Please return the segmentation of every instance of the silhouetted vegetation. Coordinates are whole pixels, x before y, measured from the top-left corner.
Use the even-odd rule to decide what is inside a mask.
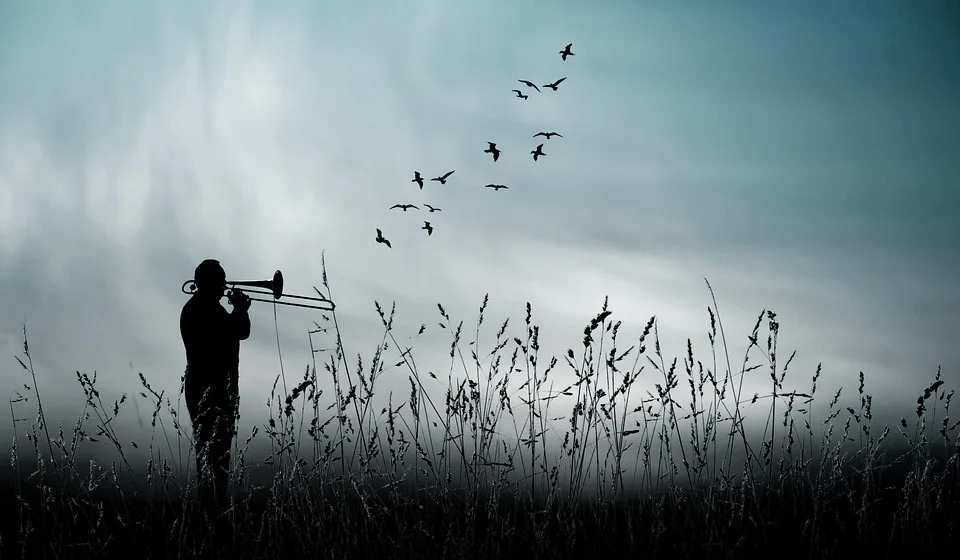
[[[438,305],[440,327],[451,334],[449,370],[441,375],[421,368],[412,349],[396,341],[393,311],[376,306],[385,332],[371,359],[346,357],[334,312],[309,335],[333,341],[325,362],[310,364],[298,380],[275,379],[268,423],[237,439],[232,477],[236,485],[233,507],[220,518],[207,519],[194,500],[195,478],[178,467],[192,462],[174,450],[192,451],[190,428],[178,415],[179,399],[155,390],[141,373],[139,393],[154,404],[149,442],[121,442],[113,425],[122,421],[127,396],[105,403],[92,376],[76,372],[86,400],[73,429],[46,425],[25,333],[24,338],[24,387],[10,403],[15,432],[3,499],[2,543],[9,557],[129,557],[162,558],[222,557],[401,558],[578,558],[602,552],[642,554],[644,558],[741,557],[752,551],[773,551],[777,557],[834,557],[849,551],[917,554],[948,549],[960,532],[957,426],[948,416],[953,391],[945,392],[940,374],[919,394],[914,415],[888,427],[873,426],[872,401],[861,372],[854,406],[841,404],[842,390],[824,399],[817,391],[820,367],[800,386],[786,387],[789,365],[777,352],[778,323],[775,312],[762,311],[749,337],[750,347],[735,371],[715,302],[707,311],[709,346],[698,359],[689,339],[683,356],[671,359],[662,355],[655,317],[628,342],[607,303],[583,331],[582,345],[558,358],[541,359],[538,327],[528,302],[521,332],[511,336],[509,319],[495,328],[492,349],[484,354],[478,348],[488,299],[483,300],[471,343],[463,326]],[[376,392],[387,372],[405,371],[410,390],[402,394]],[[746,375],[768,378],[768,394],[743,395]],[[767,419],[743,416],[747,405],[766,400],[771,407]],[[257,465],[248,465],[251,442],[264,442],[271,450]],[[82,463],[80,447],[93,445],[113,458]],[[144,466],[129,459],[132,446],[150,455]],[[257,484],[250,472],[268,467],[273,477]]]

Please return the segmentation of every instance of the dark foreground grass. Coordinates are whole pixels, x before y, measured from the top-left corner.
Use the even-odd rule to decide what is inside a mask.
[[[944,392],[940,373],[918,396],[914,416],[878,431],[872,423],[872,400],[861,372],[855,407],[840,404],[840,389],[819,407],[819,367],[805,388],[785,388],[791,357],[782,364],[776,350],[779,325],[773,312],[761,311],[739,370],[733,370],[715,300],[709,310],[709,360],[696,360],[690,339],[685,356],[668,361],[662,355],[654,317],[638,337],[623,345],[607,304],[585,329],[582,349],[567,351],[565,375],[553,357],[545,367],[539,360],[539,331],[528,303],[522,336],[508,336],[509,320],[500,325],[488,355],[477,351],[487,301],[485,297],[472,342],[461,341],[462,330],[439,305],[441,326],[452,334],[449,371],[443,376],[420,369],[411,348],[397,343],[390,314],[377,307],[385,332],[369,363],[346,361],[334,313],[309,336],[330,335],[334,348],[318,370],[316,359],[290,387],[282,373],[274,383],[268,423],[236,439],[233,506],[219,518],[207,519],[194,499],[195,477],[184,468],[194,460],[178,453],[191,445],[189,422],[180,416],[180,402],[154,390],[141,373],[139,394],[154,403],[150,442],[124,443],[116,430],[127,396],[104,403],[92,376],[76,372],[86,401],[72,430],[47,425],[24,330],[24,388],[9,404],[15,431],[10,462],[2,476],[0,536],[4,558],[136,557],[141,558],[489,558],[494,557],[579,558],[598,553],[628,553],[652,558],[737,557],[756,551],[779,557],[818,558],[852,554],[920,554],[955,549],[960,533],[960,453],[948,413],[953,392]],[[379,377],[389,369],[406,369],[410,389],[402,395],[375,393]],[[769,394],[742,395],[746,375],[768,378]],[[762,400],[770,403],[767,421],[744,420],[744,410]],[[266,449],[256,464],[249,464],[252,444]]]

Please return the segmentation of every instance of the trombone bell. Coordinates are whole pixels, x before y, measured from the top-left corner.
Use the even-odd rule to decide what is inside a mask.
[[[272,280],[254,281],[238,281],[234,282],[228,281],[224,283],[230,286],[245,286],[260,287],[271,291],[274,299],[279,300],[282,295],[283,283],[283,277],[280,271],[277,269]],[[261,292],[252,292],[255,293],[263,293]]]

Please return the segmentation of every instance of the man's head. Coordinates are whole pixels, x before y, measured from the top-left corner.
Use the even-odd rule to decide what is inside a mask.
[[[207,259],[200,263],[195,270],[194,281],[197,288],[197,293],[202,297],[211,297],[219,299],[223,294],[226,288],[226,276],[224,271],[219,262],[213,259]]]

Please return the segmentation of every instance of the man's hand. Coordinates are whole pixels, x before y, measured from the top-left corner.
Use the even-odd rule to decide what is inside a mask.
[[[251,305],[251,301],[250,297],[240,290],[236,289],[232,289],[228,299],[229,303],[236,309],[243,311],[247,311]]]

